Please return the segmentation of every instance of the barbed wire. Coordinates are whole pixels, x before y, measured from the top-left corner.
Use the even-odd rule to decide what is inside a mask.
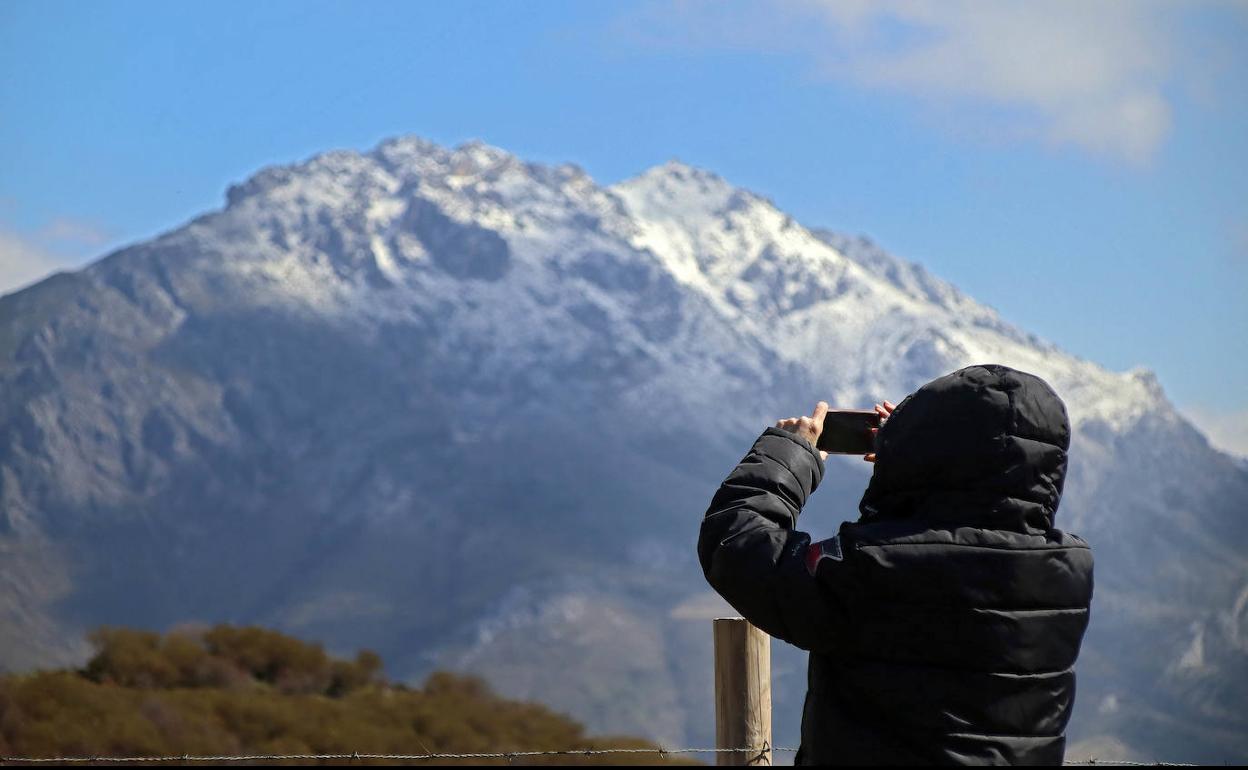
[[[1189,766],[1201,766],[1196,763],[1170,762],[1162,762],[1158,761],[1150,762],[1089,758],[1091,759],[1065,762],[1063,764],[1069,766],[1097,766],[1101,765],[1110,766],[1188,767]]]
[[[107,756],[79,757],[0,757],[0,763],[149,763],[196,762],[203,763],[305,761],[353,761],[360,760],[421,761],[461,759],[516,759],[546,756],[590,756],[616,754],[646,754],[661,755],[740,753],[755,752],[777,752],[794,753],[798,749],[787,747],[771,747],[765,744],[760,748],[725,749],[721,748],[624,748],[491,752],[400,754],[361,753],[313,754],[204,755],[111,757]],[[1197,766],[1193,763],[1146,762],[1090,758],[1086,760],[1065,762],[1064,765],[1079,766]]]
[[[50,758],[0,757],[0,763],[17,762],[46,763],[79,763],[102,762],[117,763],[158,762],[228,762],[306,760],[396,760],[411,761],[457,759],[508,759],[544,756],[588,756],[614,754],[645,754],[668,755],[700,753],[736,753],[797,752],[795,748],[764,746],[760,747],[736,749],[710,748],[621,748],[452,753],[433,752],[418,754],[381,754],[356,752],[333,754],[278,754],[222,756],[192,755],[148,757],[54,757]]]

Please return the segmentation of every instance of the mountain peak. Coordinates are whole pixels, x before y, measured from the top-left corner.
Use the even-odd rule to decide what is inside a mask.
[[[742,211],[758,204],[773,208],[769,201],[747,190],[737,187],[713,172],[673,159],[663,164],[652,167],[638,175],[615,184],[610,189],[625,199],[631,209],[646,219],[676,221],[695,226],[697,222],[718,219],[729,213]]]
[[[415,134],[384,140],[369,154],[389,172],[400,178],[429,175],[439,177],[471,177],[499,171],[512,167],[520,162],[512,153],[479,139],[470,139],[450,149]]]
[[[722,177],[709,170],[690,165],[678,159],[674,158],[662,164],[651,167],[635,177],[620,182],[616,187],[630,189],[646,189],[652,191],[651,194],[669,198],[682,197],[704,198],[709,197],[719,198],[737,191],[737,189]]]
[[[462,175],[470,175],[508,164],[516,160],[514,155],[498,147],[489,144],[479,139],[474,139],[462,143],[455,147],[451,155],[452,163],[452,173]]]
[[[418,135],[410,134],[389,138],[379,143],[372,153],[380,157],[393,156],[444,156],[448,154],[448,149],[432,141]]]
[[[647,170],[642,174],[659,173],[679,179],[690,178],[695,179],[724,181],[722,177],[711,170],[689,164],[676,157],[673,157],[664,163]]]

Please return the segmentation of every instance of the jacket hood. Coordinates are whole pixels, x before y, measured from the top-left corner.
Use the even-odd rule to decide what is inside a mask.
[[[956,526],[972,526],[1034,533],[1051,530],[1065,479],[1071,431],[1065,404],[1045,381],[1030,374],[995,364],[966,367],[928,383],[902,401],[878,433],[874,473],[859,507],[863,521],[917,517]]]

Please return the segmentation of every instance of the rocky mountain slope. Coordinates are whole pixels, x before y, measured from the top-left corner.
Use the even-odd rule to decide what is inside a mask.
[[[764,426],[822,399],[863,407],[968,363],[996,361],[1043,375],[1066,400],[1076,427],[1071,474],[1057,524],[1087,537],[1097,551],[1097,590],[1072,735],[1148,758],[1218,761],[1248,758],[1248,523],[1248,470],[1214,448],[1175,411],[1150,372],[1113,373],[1026,334],[942,280],[862,239],[805,228],[760,196],[674,161],[607,188],[574,166],[537,166],[479,142],[448,149],[410,136],[385,142],[371,152],[330,152],[298,165],[269,168],[229,190],[225,209],[0,300],[0,665],[22,669],[81,657],[81,630],[104,621],[161,628],[188,620],[268,623],[341,649],[377,648],[404,679],[450,664],[483,673],[506,695],[542,699],[602,730],[643,733],[669,743],[711,740],[709,617],[720,610],[698,574],[692,551],[699,517],[713,488]],[[860,460],[836,461],[802,524],[819,535],[852,516],[868,470]],[[794,737],[804,682],[798,654],[776,651],[777,737]]]

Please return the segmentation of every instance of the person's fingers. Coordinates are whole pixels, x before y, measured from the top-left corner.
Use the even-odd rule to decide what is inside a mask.
[[[892,412],[896,407],[896,405],[886,399],[883,403],[883,406],[887,411]]]
[[[822,450],[818,450],[820,455],[822,459],[826,461],[829,455],[830,454],[826,451]]]
[[[876,453],[869,453],[863,456],[864,461],[874,463],[876,460]]]
[[[825,401],[819,401],[816,405],[812,413],[811,418],[815,421],[817,425],[822,426],[824,420],[829,410],[829,404]]]

